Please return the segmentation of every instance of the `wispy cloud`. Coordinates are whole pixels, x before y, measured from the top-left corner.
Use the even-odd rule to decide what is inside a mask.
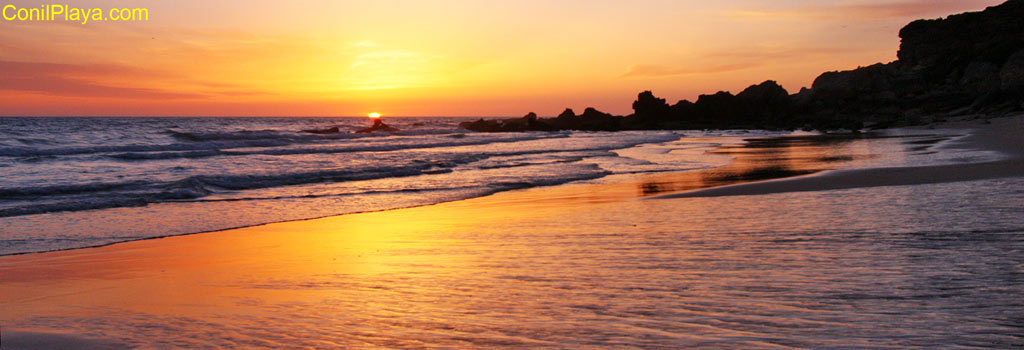
[[[747,20],[879,20],[914,18],[941,15],[970,10],[980,10],[987,6],[996,4],[1000,1],[986,0],[910,0],[874,3],[819,3],[791,9],[737,10],[726,13],[732,17]]]
[[[355,90],[366,90],[389,89],[419,87],[437,82],[440,69],[438,62],[442,56],[403,49],[388,49],[377,46],[375,50],[359,53],[354,56],[344,80],[348,83],[349,88]]]
[[[135,99],[195,99],[219,96],[240,96],[273,95],[265,91],[249,89],[235,84],[182,80],[169,73],[142,69],[137,67],[117,64],[78,64],[0,61],[0,76],[6,77],[0,81],[0,90],[30,92],[72,97],[93,97]],[[182,91],[178,89],[158,88],[156,82],[174,82],[176,86],[188,87]],[[127,84],[125,81],[141,82],[146,85]]]
[[[745,47],[728,50],[716,51],[697,55],[688,61],[694,62],[685,66],[679,65],[636,64],[628,67],[626,72],[622,74],[619,78],[644,78],[686,75],[720,73],[744,70],[768,65],[781,60],[789,60],[796,57],[809,57],[821,55],[833,55],[846,53],[853,50],[849,48],[829,47],[767,47],[757,48]]]
[[[741,63],[732,63],[702,66],[675,67],[671,66],[642,64],[634,65],[629,66],[626,73],[622,74],[621,78],[661,77],[683,75],[717,73],[735,71],[752,68],[759,64],[748,62],[743,62]]]
[[[115,74],[125,76],[146,77],[155,74],[130,67],[107,64],[80,65],[45,63],[0,61],[0,75],[6,77],[0,81],[0,90],[32,92],[43,93],[62,96],[90,97],[165,99],[196,98],[203,96],[197,94],[176,92],[150,88],[122,86],[106,84],[95,79],[99,77]]]

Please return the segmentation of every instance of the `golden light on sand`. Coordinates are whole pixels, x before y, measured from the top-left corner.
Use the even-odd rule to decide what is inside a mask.
[[[368,117],[372,119],[376,119],[380,118],[381,115],[378,113],[375,112],[373,113],[368,114]]]

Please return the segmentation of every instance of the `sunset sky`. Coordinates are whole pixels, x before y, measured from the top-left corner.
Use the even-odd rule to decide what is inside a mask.
[[[54,115],[345,116],[379,112],[386,116],[518,116],[530,111],[553,116],[568,106],[580,112],[586,106],[627,115],[638,91],[649,90],[671,102],[721,90],[738,91],[751,84],[772,78],[794,93],[824,72],[895,60],[899,28],[911,20],[979,10],[1003,1],[987,0],[709,1],[590,1],[586,0],[454,1],[259,1],[178,0],[174,1],[66,1],[71,7],[148,8],[150,21],[80,23],[60,21],[0,21],[0,115]],[[39,7],[40,1],[7,1],[19,7]]]

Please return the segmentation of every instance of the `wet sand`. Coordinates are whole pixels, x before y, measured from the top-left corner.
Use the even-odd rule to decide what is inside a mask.
[[[956,147],[996,150],[1006,155],[1008,159],[992,162],[956,164],[935,166],[880,168],[830,171],[808,176],[723,186],[658,196],[653,198],[661,199],[753,195],[758,195],[789,192],[818,191],[885,186],[916,185],[1024,176],[1024,116],[1017,116],[995,119],[986,125],[979,122],[958,122],[939,126],[969,128],[976,131],[963,139]]]
[[[38,344],[58,344],[63,348],[117,347],[121,344],[139,345],[139,339],[110,333],[124,323],[153,340],[143,347],[190,347],[246,345],[310,347],[406,348],[429,347],[410,339],[423,339],[422,333],[407,333],[412,322],[420,332],[458,332],[460,336],[446,336],[433,345],[473,347],[479,346],[558,347],[557,336],[520,336],[488,334],[489,314],[518,309],[530,296],[519,296],[521,284],[593,278],[626,285],[625,291],[651,291],[650,286],[628,287],[629,276],[609,276],[571,263],[587,264],[586,260],[560,259],[578,253],[556,245],[522,246],[487,245],[493,252],[481,255],[469,237],[493,236],[495,242],[530,234],[544,234],[543,239],[572,236],[573,232],[669,232],[682,225],[694,225],[695,218],[673,218],[671,210],[698,212],[701,204],[681,200],[637,201],[633,199],[691,189],[805,174],[802,178],[770,182],[772,191],[757,188],[770,184],[762,182],[656,197],[677,198],[715,190],[750,194],[830,188],[837,182],[856,181],[863,186],[901,184],[893,178],[922,177],[930,181],[952,181],[1021,175],[1019,158],[977,166],[962,165],[890,170],[876,174],[869,170],[815,174],[827,168],[829,161],[812,152],[789,154],[784,167],[779,166],[772,145],[757,149],[725,149],[738,159],[728,167],[703,171],[650,176],[609,184],[579,184],[517,191],[438,205],[273,224],[218,232],[131,242],[96,248],[0,257],[0,303],[4,348],[39,348]],[[1020,118],[997,120],[969,140],[974,145],[1019,152]],[[731,346],[781,346],[730,327],[720,327],[677,340],[679,344],[702,344],[724,334],[737,339]],[[445,324],[445,319],[464,318],[480,324],[457,330],[433,329],[430,322]],[[513,274],[517,262],[560,278]],[[798,138],[786,141],[789,152],[815,143],[814,139]],[[491,285],[471,287],[460,283],[494,273]],[[652,329],[618,329],[655,338],[669,336]],[[558,267],[550,272],[545,265],[531,266],[537,254]],[[178,337],[182,326],[201,339],[158,340]],[[289,323],[306,320],[320,328],[295,328]],[[404,327],[372,323],[389,318]],[[709,232],[722,231],[715,224],[707,223]],[[96,322],[81,325],[64,319]],[[330,333],[332,342],[316,340]],[[769,309],[779,305],[744,306]],[[469,314],[452,314],[453,310],[468,310]],[[252,342],[253,333],[266,343]],[[642,281],[662,281],[660,275]],[[363,313],[377,316],[373,319],[362,319]],[[564,292],[551,293],[566,301]],[[321,308],[332,310],[326,315],[317,312]]]

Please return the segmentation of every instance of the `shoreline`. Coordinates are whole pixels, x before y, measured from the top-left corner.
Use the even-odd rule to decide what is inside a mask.
[[[728,167],[640,177],[612,183],[579,183],[502,192],[487,196],[423,206],[264,224],[234,229],[123,242],[92,248],[0,256],[0,304],[5,310],[3,331],[31,344],[58,344],[65,348],[90,348],[107,344],[116,349],[124,344],[101,325],[82,324],[73,320],[106,319],[116,328],[134,317],[141,317],[143,330],[153,315],[172,315],[193,320],[218,320],[222,314],[252,314],[274,319],[275,311],[262,309],[266,305],[334,302],[329,295],[355,293],[353,304],[368,303],[395,286],[389,276],[423,276],[429,279],[414,285],[432,286],[434,277],[444,279],[454,290],[441,289],[440,299],[458,290],[463,270],[473,246],[464,246],[470,237],[489,237],[498,242],[531,232],[560,239],[565,222],[574,223],[616,238],[615,232],[645,233],[657,226],[669,231],[688,221],[685,212],[702,212],[704,199],[653,201],[638,198],[659,198],[658,191],[713,184],[718,180],[741,181],[759,173],[758,157],[771,153],[744,154],[749,148],[726,148],[722,152],[738,155]],[[487,263],[487,257],[476,257],[498,283],[510,279],[516,283],[546,283],[542,276],[516,275],[506,267]],[[766,175],[784,175],[812,171],[823,164],[797,162],[789,170]],[[497,245],[511,250],[515,261],[523,248],[544,256],[557,256],[568,252],[545,252],[543,248]],[[777,181],[796,181],[828,175],[814,172]],[[400,299],[432,291],[412,289],[398,294]],[[603,224],[609,215],[617,218],[613,227]],[[362,278],[370,278],[370,285],[351,285]],[[977,131],[968,138],[985,138],[985,132]],[[683,221],[661,221],[678,214]],[[461,303],[442,310],[460,310]],[[64,324],[45,317],[70,320]],[[442,313],[428,317],[456,317]],[[382,276],[383,282],[364,276]],[[470,301],[480,296],[469,292]],[[107,310],[97,317],[94,310]],[[501,290],[488,285],[485,290]]]
[[[1007,159],[978,163],[967,163],[911,167],[871,168],[827,171],[809,175],[700,189],[651,197],[646,199],[667,199],[754,195],[796,192],[823,191],[870,187],[918,185],[1015,177],[1024,177],[1024,143],[1021,139],[1024,134],[1024,114],[986,120],[984,126],[962,121],[940,124],[932,127],[948,127],[961,128],[972,125],[972,131],[954,145],[948,147],[995,150],[1005,155]]]

